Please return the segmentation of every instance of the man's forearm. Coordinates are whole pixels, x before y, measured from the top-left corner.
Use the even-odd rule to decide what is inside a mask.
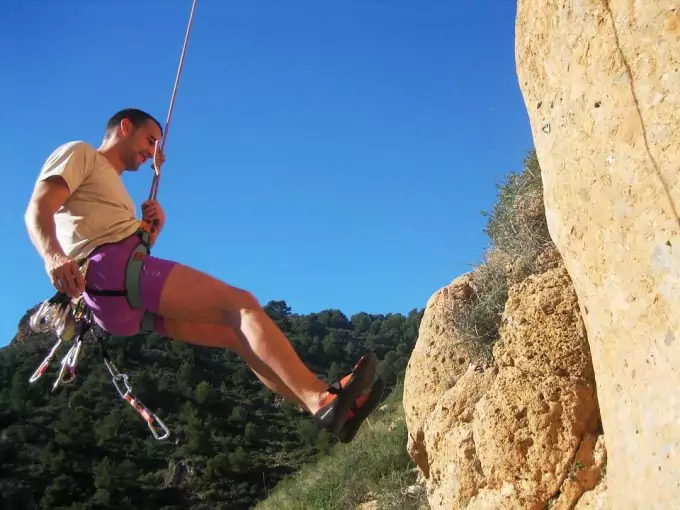
[[[65,256],[63,249],[58,241],[56,234],[56,226],[54,216],[50,213],[42,210],[32,203],[27,209],[25,215],[25,222],[30,239],[41,257],[45,259],[49,256],[56,254]]]

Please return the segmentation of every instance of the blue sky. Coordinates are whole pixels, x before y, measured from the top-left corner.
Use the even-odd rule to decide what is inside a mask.
[[[168,220],[153,254],[182,261],[254,293],[263,302],[284,298],[300,314],[335,307],[350,315],[359,311],[386,313],[424,307],[431,294],[479,261],[487,242],[481,210],[489,210],[495,198],[497,184],[509,171],[519,170],[532,142],[527,115],[516,77],[514,55],[515,2],[496,0],[459,2],[375,0],[335,2],[288,1],[229,2],[198,0],[194,24],[166,147],[167,158],[158,194]],[[1,295],[0,346],[10,341],[25,310],[54,294],[42,264],[25,231],[23,213],[37,173],[48,154],[61,143],[78,138],[98,147],[106,119],[121,107],[141,107],[165,121],[191,3],[187,0],[50,1],[27,0],[6,4],[0,24],[4,76],[0,84],[0,169],[4,183],[1,218],[5,291]],[[153,174],[147,165],[138,174],[125,173],[125,182],[138,205],[147,197]]]

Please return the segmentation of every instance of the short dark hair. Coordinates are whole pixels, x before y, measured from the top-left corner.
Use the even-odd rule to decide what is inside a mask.
[[[161,131],[161,135],[163,133],[163,129],[159,121],[147,112],[134,108],[126,108],[115,113],[108,121],[106,127],[106,133],[117,127],[123,119],[128,119],[136,127],[138,127],[148,120],[150,120],[156,123]]]

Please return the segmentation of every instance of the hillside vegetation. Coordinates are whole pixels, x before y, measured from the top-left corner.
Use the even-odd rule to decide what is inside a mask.
[[[327,455],[337,445],[333,437],[315,427],[310,416],[267,390],[240,359],[228,350],[194,347],[156,335],[141,335],[131,338],[107,337],[106,346],[119,370],[128,374],[134,394],[166,423],[172,433],[167,441],[156,441],[139,415],[116,393],[95,342],[88,342],[81,353],[76,383],[49,394],[58,364],[67,349],[62,347],[50,370],[33,386],[27,381],[52,346],[52,335],[25,333],[25,316],[21,322],[22,333],[0,352],[0,497],[6,509],[131,509],[144,508],[173,509],[247,509],[266,497],[283,477]],[[294,314],[283,300],[267,303],[266,310],[287,334],[303,360],[318,374],[328,381],[349,370],[365,348],[373,349],[381,360],[378,370],[388,383],[386,398],[401,378],[416,339],[422,311],[414,310],[407,315],[358,313],[349,318],[336,309],[305,315]]]
[[[403,382],[399,382],[393,391],[358,434],[351,446],[335,445],[328,454],[316,462],[305,465],[296,473],[280,482],[268,499],[256,506],[254,510],[293,510],[314,509],[333,510],[356,509],[362,504],[373,504],[373,509],[416,510],[429,508],[423,488],[418,484],[416,467],[406,450],[407,434],[402,403]]]

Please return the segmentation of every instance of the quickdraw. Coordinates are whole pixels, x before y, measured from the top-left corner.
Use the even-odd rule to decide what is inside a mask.
[[[103,345],[104,344],[100,344],[104,358],[104,362],[112,377],[113,384],[122,399],[129,403],[145,420],[154,438],[160,440],[166,439],[170,434],[168,429],[161,419],[154,413],[149,410],[142,402],[133,396],[131,387],[128,382],[128,374],[120,373],[110,359]],[[162,433],[159,432],[159,426],[162,431]]]

